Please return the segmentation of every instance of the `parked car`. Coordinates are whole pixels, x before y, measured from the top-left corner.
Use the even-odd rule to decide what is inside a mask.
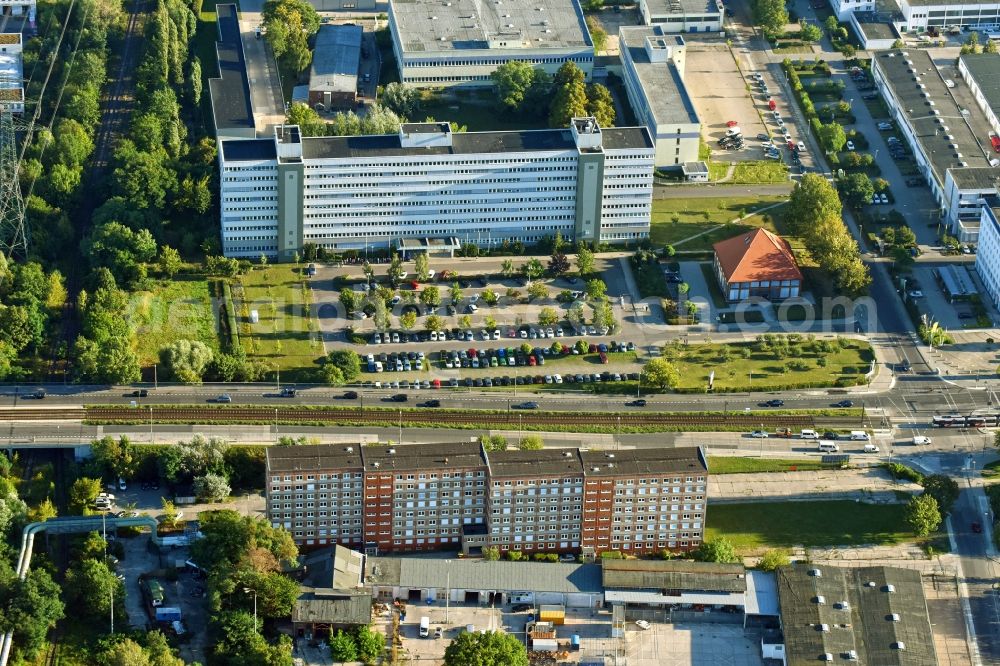
[[[846,143],[846,147],[848,151],[854,151],[855,149],[855,144],[850,140],[849,139]]]

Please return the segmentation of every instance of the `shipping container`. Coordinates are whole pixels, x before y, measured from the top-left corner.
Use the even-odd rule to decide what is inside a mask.
[[[565,608],[560,605],[543,605],[539,607],[539,620],[546,622],[550,622],[556,625],[563,625],[565,622]]]
[[[555,639],[536,639],[532,641],[532,650],[539,652],[554,652],[558,651],[559,647],[558,641]]]

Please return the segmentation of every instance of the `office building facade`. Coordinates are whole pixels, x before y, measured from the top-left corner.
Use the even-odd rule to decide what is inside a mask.
[[[446,444],[397,447],[347,447],[335,445],[269,448],[267,459],[267,513],[272,525],[290,530],[296,542],[304,546],[344,545],[376,552],[403,552],[461,548],[466,553],[480,552],[484,547],[531,552],[603,552],[609,550],[637,553],[692,550],[702,543],[707,501],[707,461],[701,448],[607,452],[572,450],[487,452],[476,444]]]
[[[653,185],[653,144],[646,127],[601,129],[593,118],[579,118],[566,130],[453,133],[448,123],[403,124],[398,135],[302,138],[297,126],[277,127],[274,139],[222,140],[219,153],[222,245],[226,257],[258,257],[262,254],[287,260],[311,242],[333,252],[393,247],[408,239],[452,238],[486,247],[514,240],[530,245],[560,232],[565,239],[607,242],[637,241],[648,237]]]

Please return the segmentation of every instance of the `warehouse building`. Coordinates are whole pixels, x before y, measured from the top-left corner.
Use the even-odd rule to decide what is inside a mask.
[[[964,54],[959,56],[958,69],[963,79],[975,98],[977,104],[985,116],[994,135],[1000,135],[1000,54],[984,54]],[[991,147],[995,152],[1000,153],[1000,137],[991,142]]]
[[[714,0],[640,0],[639,9],[643,22],[647,25],[660,25],[667,33],[690,32],[717,32],[722,30],[723,16],[723,4]]]
[[[356,104],[363,31],[360,25],[321,25],[316,37],[308,87],[308,105],[319,111],[351,108]]]
[[[653,142],[645,127],[601,129],[594,118],[575,118],[566,130],[549,130],[453,133],[448,122],[403,124],[396,135],[303,138],[297,126],[277,127],[273,139],[222,141],[219,149],[222,245],[226,257],[258,257],[262,254],[288,261],[309,242],[334,252],[371,247],[395,247],[406,239],[452,239],[482,245],[509,240],[531,245],[559,233],[569,242],[583,240],[616,243],[646,239],[649,232],[653,178]]]
[[[453,443],[388,447],[319,446],[301,447],[273,447],[267,450],[267,512],[272,525],[289,530],[298,544],[309,546],[344,544],[369,553],[460,549],[467,554],[480,554],[483,547],[496,547],[499,551],[554,552],[594,555],[610,550],[632,553],[693,550],[701,544],[707,507],[707,461],[700,447],[606,452],[565,449],[561,450],[487,452],[478,444]]]
[[[491,87],[490,74],[502,64],[513,60],[531,63],[553,74],[564,62],[573,62],[583,71],[586,79],[590,79],[594,61],[593,44],[578,0],[509,0],[489,2],[478,0],[455,0],[444,2],[425,0],[389,0],[389,25],[400,78],[403,83],[422,87],[461,86]]]
[[[658,168],[682,169],[684,164],[698,162],[701,124],[683,81],[686,50],[686,45],[681,35],[668,35],[661,24],[649,27],[619,27],[622,72],[629,101],[637,119],[647,127],[655,143],[655,163]]]
[[[366,557],[364,585],[377,601],[405,600],[416,602],[461,603],[488,606],[515,603],[550,604],[574,608],[596,608],[603,604],[601,565],[532,562],[488,561],[480,559],[464,559],[450,560],[414,558]]]

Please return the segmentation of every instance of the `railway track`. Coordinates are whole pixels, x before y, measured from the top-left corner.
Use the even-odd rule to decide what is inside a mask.
[[[609,414],[609,413],[497,411],[380,408],[311,409],[288,407],[267,408],[255,407],[188,407],[152,406],[148,409],[91,406],[48,409],[0,409],[0,421],[88,421],[94,423],[144,422],[197,424],[266,423],[351,424],[396,422],[482,426],[504,424],[532,426],[577,426],[613,428],[655,427],[713,429],[724,430],[786,427],[793,428],[813,427],[848,428],[862,425],[857,417],[817,417],[806,414],[764,414],[760,415],[734,414],[665,413],[661,412]]]

